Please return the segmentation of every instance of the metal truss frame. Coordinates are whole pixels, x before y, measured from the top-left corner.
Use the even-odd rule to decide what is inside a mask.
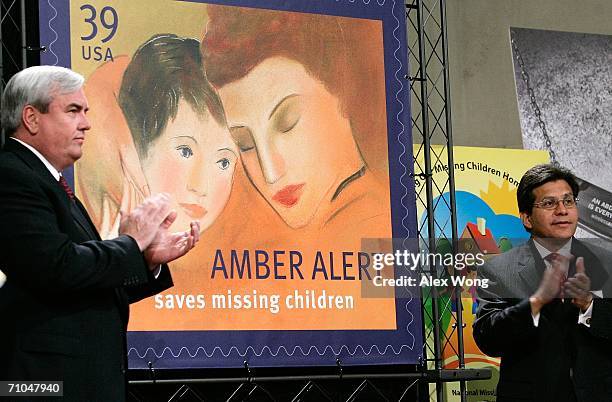
[[[422,293],[424,347],[422,364],[416,366],[361,368],[342,367],[296,371],[284,369],[254,371],[245,366],[245,371],[230,371],[223,375],[200,372],[184,373],[156,378],[160,374],[153,371],[131,379],[129,390],[129,400],[134,401],[363,401],[446,401],[443,384],[450,381],[460,381],[461,401],[465,401],[465,380],[487,378],[486,370],[465,370],[460,294],[456,292],[443,300],[435,287]],[[457,233],[453,172],[452,138],[445,0],[405,0],[410,74],[406,79],[410,82],[412,133],[415,145],[414,176],[426,183],[416,195],[417,203],[425,211],[426,218],[419,223],[418,232],[422,249],[435,253],[437,246],[435,238],[446,238],[452,245],[456,245]],[[38,45],[38,2],[33,0],[0,0],[0,92],[10,76],[29,65],[39,64],[39,52],[45,50]],[[443,356],[454,355],[459,363],[457,370],[445,370],[443,364]],[[440,181],[440,173],[433,180],[432,167],[439,163],[447,164],[446,176]],[[441,326],[441,316],[450,312],[452,332],[444,332]],[[427,273],[437,276],[448,275],[437,267],[427,268]],[[436,219],[440,210],[445,210],[450,218],[443,222]],[[433,195],[449,193],[448,200]],[[443,148],[433,148],[434,143]],[[453,311],[451,305],[458,307]]]
[[[425,211],[425,218],[418,223],[419,244],[422,250],[430,253],[441,252],[441,245],[450,246],[456,252],[458,236],[457,230],[450,92],[446,10],[446,0],[406,0],[411,97],[412,134],[415,145],[414,160],[414,176],[426,184],[416,191],[417,205]],[[455,377],[460,383],[460,401],[466,401],[466,380],[490,378],[490,373],[485,370],[465,369],[461,291],[458,287],[444,298],[436,287],[422,290],[422,299],[424,347],[424,364],[427,370],[433,370],[440,373],[440,378]],[[438,380],[430,388],[430,399],[440,402],[445,400],[443,381]],[[455,273],[443,267],[429,266],[423,268],[423,272],[434,277],[447,277]],[[456,359],[458,368],[454,370],[444,369],[444,358]],[[440,164],[447,166],[447,170],[437,171],[434,178],[432,167]],[[444,316],[450,317],[449,331],[441,326]],[[447,193],[448,197],[433,197]]]
[[[40,63],[40,58],[39,51],[45,50],[31,44],[39,44],[38,21],[38,1],[32,0],[0,0],[0,92],[1,94],[6,83],[10,77],[22,69],[30,65],[36,65]],[[4,138],[0,134],[0,146],[4,145]]]

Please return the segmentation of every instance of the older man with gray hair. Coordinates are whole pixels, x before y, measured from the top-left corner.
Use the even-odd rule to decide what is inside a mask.
[[[87,213],[61,173],[80,158],[90,124],[87,118],[88,104],[82,88],[84,80],[82,76],[66,68],[39,65],[21,71],[8,82],[2,97],[2,125],[6,139],[0,157],[0,267],[6,276],[6,283],[0,289],[0,314],[3,318],[3,329],[0,333],[0,380],[63,381],[64,401],[121,401],[126,399],[126,333],[130,303],[173,286],[166,263],[187,253],[198,242],[199,228],[196,221],[185,232],[169,233],[168,229],[176,217],[167,194],[158,194],[147,199],[132,212],[123,214],[118,237],[111,240],[101,240]]]

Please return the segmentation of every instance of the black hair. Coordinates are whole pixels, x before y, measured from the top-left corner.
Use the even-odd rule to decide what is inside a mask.
[[[125,116],[140,158],[145,158],[151,143],[162,134],[170,120],[176,118],[179,101],[183,98],[199,116],[208,113],[219,123],[225,125],[226,121],[222,104],[216,91],[207,80],[203,67],[199,41],[188,38],[182,38],[172,34],[160,34],[152,37],[137,49],[124,73],[118,98],[118,102]]]
[[[574,197],[577,197],[579,192],[579,186],[574,174],[568,169],[550,164],[540,164],[529,169],[523,176],[520,181],[517,191],[517,199],[519,212],[531,213],[535,200],[535,196],[532,191],[548,182],[560,180],[566,181],[571,188]]]

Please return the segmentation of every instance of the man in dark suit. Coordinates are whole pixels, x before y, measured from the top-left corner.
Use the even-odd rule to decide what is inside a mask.
[[[67,185],[60,173],[79,159],[86,131],[90,128],[86,115],[88,104],[82,89],[83,76],[62,67],[39,66],[26,69],[15,75],[6,86],[2,100],[2,127],[7,138],[0,159],[0,268],[6,275],[6,282],[0,289],[0,315],[2,322],[0,333],[0,380],[63,381],[65,401],[121,401],[126,399],[126,333],[129,309],[127,304],[173,286],[166,263],[187,253],[199,239],[199,224],[194,221],[188,231],[170,234],[167,230],[177,216],[170,208],[169,196],[164,194],[150,197],[129,214],[123,214],[118,238],[102,241],[82,205]]]
[[[578,220],[576,201],[579,189],[573,174],[568,170],[550,165],[538,165],[527,171],[521,180],[517,192],[517,197],[522,224],[532,234],[529,241],[491,260],[479,269],[479,276],[489,279],[489,288],[479,290],[479,308],[474,326],[474,337],[479,348],[488,355],[501,357],[500,377],[497,390],[497,401],[569,402],[574,401],[612,401],[612,305],[609,299],[611,289],[607,270],[612,259],[611,253],[591,243],[574,238]]]

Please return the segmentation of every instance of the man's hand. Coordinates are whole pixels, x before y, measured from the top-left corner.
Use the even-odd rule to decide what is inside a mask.
[[[156,236],[159,230],[161,225],[167,221],[170,213],[170,196],[164,192],[147,198],[129,214],[121,210],[121,220],[119,230],[119,234],[123,234],[131,236],[137,243],[141,251],[144,251],[151,243]]]
[[[590,305],[593,299],[592,293],[590,292],[591,284],[590,278],[585,274],[584,259],[579,257],[576,262],[576,274],[571,278],[569,278],[565,284],[564,289],[565,294],[572,298],[572,303],[581,309],[582,313],[586,311]]]
[[[539,313],[543,306],[551,302],[556,297],[557,297],[561,289],[561,283],[563,276],[563,270],[558,266],[553,265],[551,268],[545,270],[539,286],[535,293],[530,299],[532,314],[535,315]]]
[[[542,279],[538,288],[534,294],[530,298],[532,314],[535,315],[539,313],[543,306],[549,303],[555,298],[559,296],[562,286],[563,280],[571,259],[570,258],[559,255],[555,261],[553,261],[550,268],[545,269]]]
[[[184,255],[193,248],[199,240],[200,229],[200,225],[198,221],[192,221],[190,224],[190,230],[183,232],[170,233],[167,231],[176,218],[176,212],[172,211],[161,225],[155,237],[150,244],[144,251],[144,256],[151,269],[155,269],[159,264],[167,263],[176,259]]]

